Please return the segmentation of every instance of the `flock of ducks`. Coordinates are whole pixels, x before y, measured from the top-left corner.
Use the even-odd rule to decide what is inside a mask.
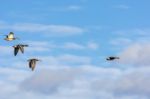
[[[14,46],[13,45],[14,51],[14,56],[16,56],[17,55],[19,51],[23,54],[24,52],[24,48],[29,46],[27,45],[22,44],[18,44]],[[36,62],[41,60],[34,58],[28,60],[29,64],[29,68],[33,69],[32,70],[32,72],[35,68],[36,64]],[[13,32],[11,32],[7,35],[4,36],[7,36],[3,39],[7,41],[12,41],[20,38],[16,37],[15,37]]]
[[[14,56],[16,56],[17,55],[19,51],[23,54],[24,52],[24,48],[29,46],[27,45],[22,44],[18,44],[14,46],[13,45],[14,51]],[[36,64],[36,62],[41,60],[34,58],[27,60],[29,63],[29,68],[31,68],[32,72],[35,68]],[[20,38],[16,37],[15,37],[13,32],[11,32],[7,35],[4,35],[7,37],[3,39],[7,41],[12,41]],[[121,59],[119,57],[111,56],[105,59],[108,61],[112,61],[117,59]]]

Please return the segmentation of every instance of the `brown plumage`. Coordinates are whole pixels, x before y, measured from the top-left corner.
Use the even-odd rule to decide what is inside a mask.
[[[36,62],[41,60],[37,59],[34,58],[32,59],[27,60],[29,61],[29,68],[33,69],[32,70],[32,72],[35,68],[36,64]]]

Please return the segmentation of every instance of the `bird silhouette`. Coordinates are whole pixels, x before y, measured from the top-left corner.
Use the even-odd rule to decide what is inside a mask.
[[[106,60],[111,61],[112,61],[116,59],[121,59],[119,57],[111,56],[107,58],[106,59]]]
[[[15,40],[20,38],[14,37],[14,33],[12,32],[11,31],[8,35],[4,35],[7,37],[3,39],[7,41],[10,41]]]
[[[33,69],[32,70],[32,72],[35,68],[36,64],[36,62],[41,60],[34,58],[32,59],[30,59],[28,60],[29,64],[29,68]]]
[[[19,44],[14,46],[13,45],[14,51],[14,55],[16,56],[19,51],[20,50],[23,54],[24,52],[24,47],[28,47],[28,45]]]

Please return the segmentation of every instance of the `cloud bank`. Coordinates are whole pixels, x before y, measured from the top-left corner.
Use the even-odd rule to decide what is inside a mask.
[[[107,99],[148,99],[149,97],[150,91],[148,86],[150,86],[150,80],[148,79],[150,74],[150,68],[145,68],[129,69],[123,70],[116,68],[104,68],[92,66],[83,66],[76,68],[72,67],[57,69],[44,69],[36,72],[32,75],[26,77],[22,75],[25,79],[26,80],[22,80],[18,87],[17,83],[13,85],[9,82],[5,83],[1,81],[0,86],[3,86],[3,91],[0,92],[1,97],[4,99],[12,98],[10,99],[20,98],[24,99],[28,98],[35,99],[33,98],[39,99],[43,98],[48,99],[48,98],[59,99],[90,99],[100,98]]]

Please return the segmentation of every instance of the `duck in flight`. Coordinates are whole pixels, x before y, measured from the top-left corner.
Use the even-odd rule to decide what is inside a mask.
[[[28,45],[19,44],[14,46],[13,45],[14,51],[14,55],[16,56],[19,51],[20,50],[23,54],[24,52],[24,47],[28,47]]]
[[[14,37],[14,33],[12,32],[11,31],[8,35],[4,35],[7,37],[3,39],[7,41],[10,41],[15,40],[20,38]]]
[[[32,70],[32,72],[35,68],[36,64],[36,62],[41,60],[34,58],[28,60],[29,64],[29,68],[33,69]]]
[[[111,56],[105,59],[108,61],[112,61],[117,59],[121,59],[119,57]]]

